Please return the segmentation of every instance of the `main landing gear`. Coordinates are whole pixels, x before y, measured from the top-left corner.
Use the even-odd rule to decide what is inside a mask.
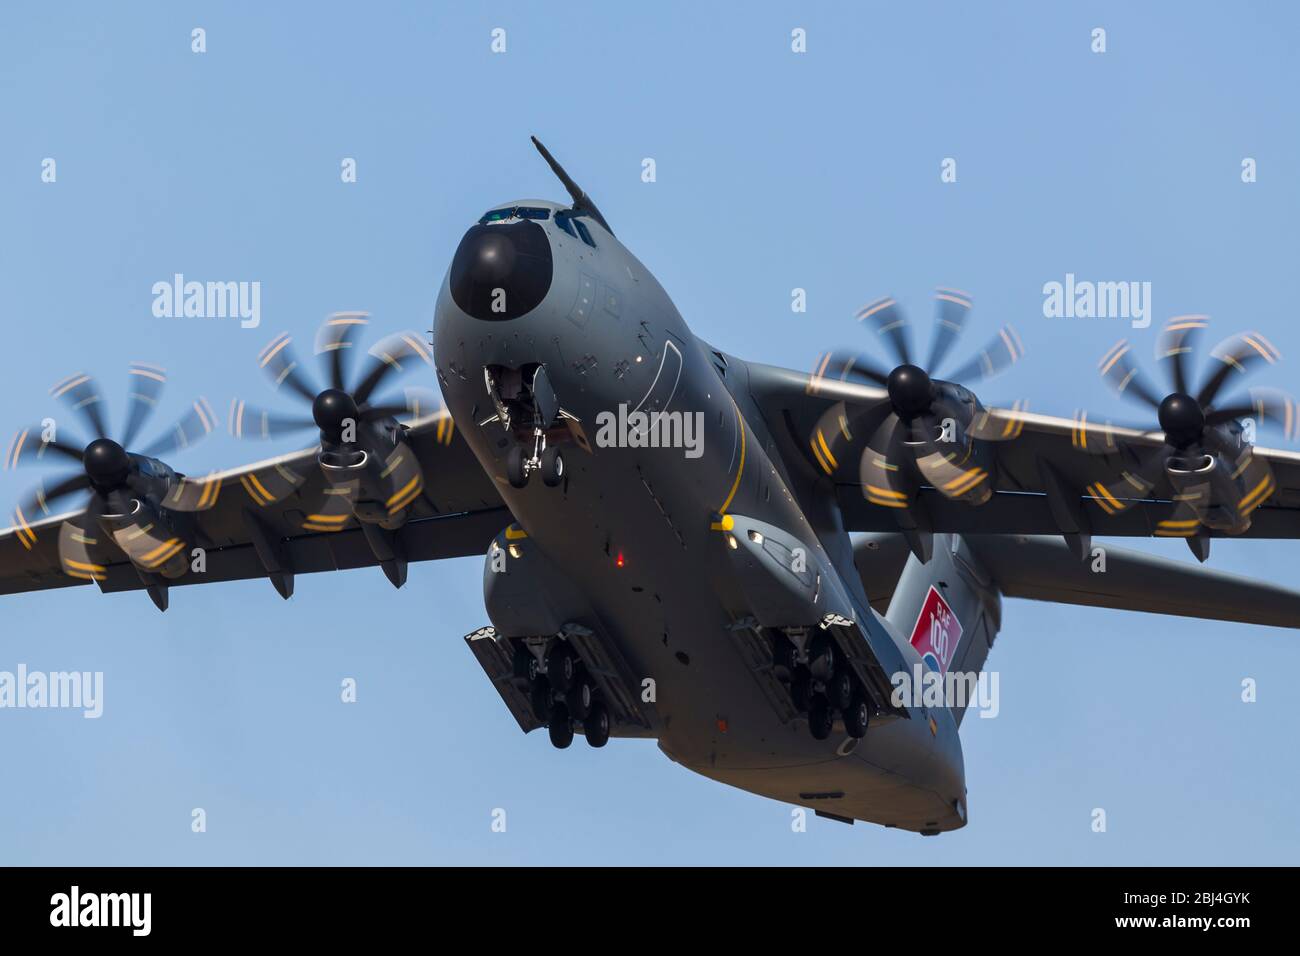
[[[777,633],[773,639],[773,661],[777,675],[787,685],[795,708],[806,717],[811,735],[818,740],[825,740],[833,733],[835,717],[838,712],[849,737],[859,739],[865,736],[872,711],[871,703],[855,674],[831,635],[824,631],[814,629],[811,634],[806,630]]]
[[[540,657],[522,640],[515,643],[516,674],[529,679],[530,701],[535,717],[547,726],[551,743],[558,749],[567,748],[573,741],[575,723],[581,724],[587,743],[593,747],[603,747],[609,740],[611,725],[608,709],[574,649],[564,640],[553,637]]]

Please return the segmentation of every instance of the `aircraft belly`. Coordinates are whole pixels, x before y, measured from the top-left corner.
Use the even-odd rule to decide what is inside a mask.
[[[889,827],[928,832],[959,829],[967,822],[942,793],[914,784],[897,774],[881,773],[864,773],[849,760],[812,766],[758,770],[721,770],[714,768],[691,768],[701,775],[760,796],[838,817],[869,822]]]
[[[937,761],[934,734],[919,720],[893,719],[874,726],[851,753],[852,741],[841,734],[820,742],[811,737],[805,722],[761,685],[733,639],[736,617],[726,607],[716,582],[721,566],[712,556],[707,535],[682,528],[674,506],[679,494],[667,477],[634,468],[624,472],[606,455],[603,462],[584,456],[573,468],[574,486],[628,489],[618,509],[577,494],[538,496],[536,509],[522,502],[511,506],[531,537],[581,588],[645,691],[651,688],[660,746],[671,759],[698,773],[764,795],[820,808],[835,814],[909,826],[906,808],[921,820],[918,828],[953,810],[948,799],[935,792],[961,793],[961,785],[933,772]],[[801,793],[843,794],[800,800]]]

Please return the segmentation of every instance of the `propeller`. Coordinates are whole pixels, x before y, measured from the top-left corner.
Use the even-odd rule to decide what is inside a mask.
[[[59,551],[63,570],[73,577],[104,581],[106,561],[100,537],[107,522],[116,543],[139,568],[160,573],[185,544],[150,519],[165,496],[180,484],[179,476],[159,470],[150,460],[190,446],[214,429],[216,417],[207,400],[199,397],[168,430],[137,453],[129,450],[154,413],[167,377],[163,368],[135,362],[130,366],[127,415],[120,441],[109,437],[106,403],[95,379],[81,372],[56,384],[50,393],[69,406],[90,438],[84,445],[69,439],[51,418],[40,427],[20,430],[9,446],[5,461],[6,469],[54,456],[76,464],[77,470],[38,484],[37,490],[16,507],[14,515],[19,540],[29,551],[38,541],[30,522],[49,515],[52,504],[84,492],[84,506],[60,526]],[[215,488],[201,502],[174,510],[197,510],[215,503]]]
[[[1247,398],[1232,400],[1224,397],[1230,386],[1262,364],[1273,365],[1281,358],[1276,348],[1258,332],[1241,333],[1222,342],[1210,352],[1211,365],[1198,389],[1193,380],[1198,341],[1209,324],[1206,315],[1189,315],[1170,318],[1157,340],[1156,359],[1164,370],[1170,390],[1164,393],[1151,382],[1133,360],[1131,344],[1121,340],[1104,355],[1098,367],[1102,378],[1118,395],[1155,413],[1156,427],[1136,429],[1163,438],[1158,446],[1136,446],[1117,435],[1111,424],[1090,425],[1084,413],[1076,413],[1073,445],[1089,453],[1111,455],[1125,447],[1136,464],[1107,481],[1092,483],[1084,490],[1106,514],[1115,514],[1152,495],[1166,480],[1173,490],[1174,511],[1169,519],[1157,523],[1156,535],[1190,538],[1205,535],[1202,526],[1237,534],[1249,527],[1251,515],[1277,488],[1266,462],[1254,457],[1251,442],[1244,439],[1242,418],[1279,428],[1289,440],[1299,433],[1296,402],[1283,391],[1271,388],[1249,389]],[[1200,558],[1205,546],[1192,545]]]
[[[820,362],[813,382],[832,377],[845,381],[869,382],[885,388],[886,398],[878,403],[839,403],[827,409],[815,427],[809,443],[820,466],[830,476],[841,466],[836,450],[860,433],[870,436],[858,466],[865,496],[872,503],[906,512],[911,506],[919,483],[929,484],[949,498],[980,505],[992,495],[989,469],[981,463],[975,440],[1008,440],[1021,431],[1015,419],[993,421],[965,385],[993,377],[1018,362],[1025,350],[1013,327],[1004,325],[980,352],[955,370],[950,381],[938,378],[966,326],[973,303],[968,293],[940,287],[935,294],[935,329],[924,365],[912,352],[909,323],[894,298],[879,299],[860,310],[857,320],[874,332],[897,364],[886,370],[864,355],[828,352]]]
[[[310,532],[344,531],[353,516],[391,528],[424,489],[423,474],[417,460],[398,442],[372,440],[363,425],[401,417],[419,417],[437,407],[437,397],[427,389],[407,388],[402,399],[385,401],[376,398],[389,380],[421,361],[433,367],[432,349],[417,333],[405,331],[382,340],[369,351],[369,365],[356,371],[349,360],[358,334],[369,322],[366,313],[342,312],[330,315],[318,331],[315,344],[322,387],[299,365],[287,332],[278,336],[259,354],[259,363],[278,388],[286,388],[310,406],[308,411],[291,414],[267,412],[237,400],[231,404],[230,432],[243,438],[272,438],[316,428],[320,442],[318,462],[327,482],[322,499],[307,506],[301,527]],[[291,495],[305,479],[278,465],[276,469],[243,479],[246,491],[260,507]],[[363,481],[359,470],[373,455],[382,478],[391,484],[377,505],[360,500]]]
[[[284,414],[262,410],[237,399],[232,402],[229,425],[231,433],[241,438],[272,439],[317,428],[325,445],[346,446],[353,444],[356,424],[392,417],[421,414],[429,403],[410,397],[401,402],[378,402],[371,399],[391,376],[404,372],[414,362],[421,361],[433,367],[432,349],[418,334],[408,331],[388,337],[370,349],[371,362],[358,376],[351,376],[348,359],[357,333],[369,323],[366,312],[339,312],[328,317],[317,334],[315,349],[320,361],[323,387],[319,387],[298,363],[288,332],[278,336],[259,354],[259,362],[277,389],[284,388],[311,405],[310,413]],[[355,429],[346,428],[350,421]]]

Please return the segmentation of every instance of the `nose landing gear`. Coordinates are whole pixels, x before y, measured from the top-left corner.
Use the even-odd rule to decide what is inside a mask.
[[[534,436],[533,455],[527,457],[525,446],[517,444],[511,447],[507,455],[506,466],[507,478],[512,487],[519,488],[525,487],[533,473],[540,473],[543,483],[548,487],[558,486],[564,478],[564,461],[560,448],[556,446],[546,446],[545,431],[537,429]]]
[[[485,367],[485,383],[497,410],[495,419],[516,438],[506,457],[506,478],[514,488],[523,488],[533,473],[539,473],[546,487],[556,487],[564,478],[564,461],[559,446],[548,445],[548,435],[563,434],[556,426],[563,418],[572,418],[560,407],[544,365],[532,365],[519,370],[495,366]]]

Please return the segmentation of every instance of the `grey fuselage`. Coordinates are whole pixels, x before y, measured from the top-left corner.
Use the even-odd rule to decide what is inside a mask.
[[[945,708],[873,725],[861,741],[851,741],[838,731],[821,741],[774,709],[732,639],[735,623],[749,614],[746,592],[735,576],[721,528],[753,518],[807,547],[810,564],[819,570],[819,607],[856,620],[887,671],[920,661],[908,640],[870,609],[837,508],[805,463],[789,461],[791,445],[760,412],[748,389],[749,365],[697,341],[655,277],[596,218],[574,214],[591,240],[561,228],[554,215],[569,210],[552,202],[528,200],[501,205],[548,210],[546,220],[511,219],[472,227],[438,296],[434,335],[435,362],[447,405],[459,429],[529,539],[565,577],[587,606],[573,611],[595,618],[636,674],[654,681],[653,735],[669,758],[703,775],[761,795],[846,817],[927,832],[956,829],[966,823],[964,773],[956,722]],[[483,369],[517,369],[543,365],[559,403],[586,441],[564,444],[564,482],[556,488],[535,480],[518,489],[506,480],[506,453],[516,440],[497,419]],[[619,419],[620,408],[680,413],[703,425],[695,447],[629,447],[624,430],[598,426]]]

